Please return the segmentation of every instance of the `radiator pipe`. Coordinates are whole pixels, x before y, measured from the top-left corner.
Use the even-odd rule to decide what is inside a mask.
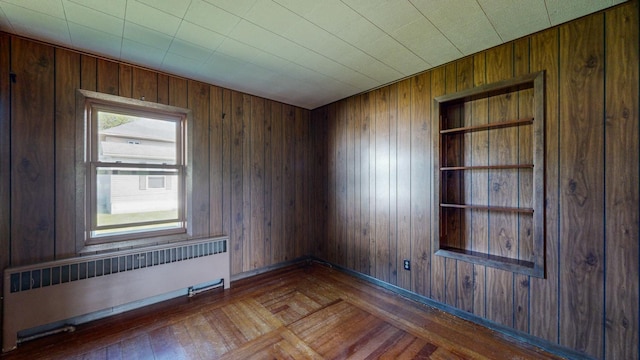
[[[76,327],[71,325],[67,325],[62,327],[34,334],[29,336],[18,338],[17,341],[18,344],[32,340],[51,335],[63,332],[74,332],[76,329]]]
[[[189,287],[188,293],[188,297],[192,297],[200,293],[216,288],[220,287],[224,285],[224,279],[221,279],[219,282],[211,285],[196,289],[192,288],[194,287]]]

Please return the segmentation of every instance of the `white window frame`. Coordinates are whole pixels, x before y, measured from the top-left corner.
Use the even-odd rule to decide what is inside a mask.
[[[76,187],[76,243],[80,253],[181,240],[189,237],[191,223],[187,209],[191,201],[190,196],[192,184],[190,166],[190,134],[188,130],[192,115],[190,110],[182,108],[83,90],[77,90],[77,120]],[[97,229],[96,180],[98,167],[116,167],[124,169],[140,167],[137,163],[111,163],[98,161],[97,129],[93,124],[97,123],[96,110],[103,110],[130,115],[174,121],[178,123],[179,133],[177,137],[176,164],[144,165],[147,171],[172,169],[178,173],[177,186],[179,190],[179,206],[177,222],[180,226],[169,229],[156,229],[149,231],[135,231],[103,236],[92,236],[93,231]]]

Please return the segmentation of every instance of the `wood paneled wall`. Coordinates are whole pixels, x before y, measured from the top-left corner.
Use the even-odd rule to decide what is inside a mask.
[[[601,359],[638,359],[639,259],[639,70],[638,2],[631,2],[471,56],[382,88],[328,105],[312,111],[312,130],[315,140],[313,162],[320,172],[312,186],[322,199],[316,206],[327,209],[320,228],[327,242],[314,242],[315,256],[374,277],[492,321]],[[433,145],[432,101],[433,97],[542,70],[546,72],[545,220],[546,278],[535,278],[433,255],[432,208]],[[492,234],[481,221],[473,224],[474,246],[486,246]],[[402,270],[402,259],[411,259],[412,271]],[[473,113],[492,111],[479,103]],[[477,134],[478,143],[500,139],[483,139]]]
[[[193,153],[193,193],[191,205],[193,237],[226,234],[231,238],[232,273],[237,274],[309,255],[309,158],[311,154],[310,111],[249,95],[75,52],[0,33],[0,264],[3,268],[74,256],[82,245],[75,241],[76,217],[75,212],[76,92],[78,88],[188,108],[193,111]]]

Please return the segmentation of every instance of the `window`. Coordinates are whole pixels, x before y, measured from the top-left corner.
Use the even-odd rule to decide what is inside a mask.
[[[80,90],[83,107],[82,137],[84,144],[80,171],[85,190],[82,197],[83,218],[82,235],[84,246],[88,245],[140,240],[185,234],[187,229],[186,198],[186,122],[190,114],[188,110]]]

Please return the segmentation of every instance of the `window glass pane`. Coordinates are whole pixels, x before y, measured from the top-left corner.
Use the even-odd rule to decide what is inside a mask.
[[[107,162],[137,163],[146,164],[177,164],[176,141],[178,134],[178,121],[153,119],[112,113],[105,111],[98,111],[97,135],[98,139],[98,161]]]
[[[96,171],[96,208],[97,212],[96,229],[120,225],[119,229],[115,230],[94,232],[94,234],[111,235],[115,232],[120,233],[142,230],[153,230],[180,227],[179,204],[178,170],[171,169],[117,168],[103,167],[98,167]],[[164,222],[161,224],[143,224],[149,222]],[[160,186],[160,178],[164,186]],[[170,183],[174,186],[166,186]]]

